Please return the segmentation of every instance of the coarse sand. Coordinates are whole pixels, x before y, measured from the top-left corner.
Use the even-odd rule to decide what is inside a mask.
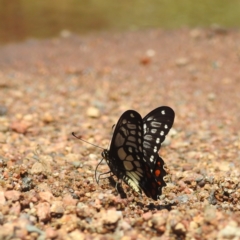
[[[73,34],[66,38],[58,38],[43,40],[29,40],[19,43],[10,43],[0,47],[0,239],[77,239],[119,239],[123,240],[140,239],[197,239],[240,239],[240,63],[240,31],[235,29],[199,29],[164,30],[158,29],[119,33],[98,33],[81,36]],[[157,106],[169,106],[174,109],[176,117],[173,127],[159,152],[165,163],[168,174],[166,180],[167,184],[158,202],[135,193],[123,182],[122,187],[127,197],[122,198],[108,178],[102,179],[98,186],[94,178],[95,169],[101,158],[102,150],[79,140],[71,135],[72,131],[86,140],[107,149],[112,133],[112,127],[125,110],[134,109],[144,116]],[[104,161],[97,170],[99,174],[110,170]]]

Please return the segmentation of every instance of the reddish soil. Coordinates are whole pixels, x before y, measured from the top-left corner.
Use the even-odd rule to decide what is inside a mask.
[[[222,29],[182,29],[169,31],[165,30],[151,30],[122,33],[107,33],[84,36],[71,35],[67,38],[59,38],[47,40],[32,40],[0,46],[0,221],[0,239],[155,239],[240,239],[240,134],[239,130],[240,110],[240,32],[236,30]],[[71,135],[73,131],[88,141],[106,148],[111,138],[112,127],[125,110],[134,109],[144,116],[154,108],[166,105],[174,109],[176,116],[174,125],[159,153],[164,160],[168,170],[167,184],[158,202],[135,193],[123,183],[123,189],[128,198],[122,198],[107,179],[101,180],[98,186],[94,178],[95,169],[101,158],[101,149],[97,148],[78,140]],[[105,162],[98,169],[99,173],[107,172],[109,168]]]

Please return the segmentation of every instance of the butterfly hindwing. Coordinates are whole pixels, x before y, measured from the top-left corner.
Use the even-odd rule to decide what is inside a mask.
[[[165,170],[163,168],[163,160],[159,157],[160,158],[156,161],[156,165],[154,171],[155,173],[159,172],[159,162],[160,164],[161,174],[156,177],[152,173],[150,170],[150,169],[149,165],[144,162],[145,175],[145,179],[140,183],[140,185],[147,197],[154,199],[152,200],[157,200],[158,198],[162,193],[162,188],[167,185],[166,184],[163,178],[166,174]]]
[[[158,185],[160,195],[159,193],[160,196],[162,192],[162,187],[166,186],[166,184],[164,180],[165,175],[166,177],[166,172],[164,168],[164,162],[162,158],[158,156],[156,160],[155,165],[151,172],[152,172],[153,175]]]

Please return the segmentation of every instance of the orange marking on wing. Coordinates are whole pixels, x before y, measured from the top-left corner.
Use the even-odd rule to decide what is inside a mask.
[[[161,171],[159,170],[155,170],[155,176],[157,176],[158,177],[161,173]]]

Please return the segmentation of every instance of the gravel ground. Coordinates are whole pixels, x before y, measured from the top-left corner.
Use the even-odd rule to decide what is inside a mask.
[[[25,42],[9,44],[0,48],[0,184],[0,239],[120,239],[124,240],[139,239],[240,239],[240,134],[239,130],[240,112],[240,32],[235,30],[215,28],[210,29],[152,30],[122,33],[105,33],[46,40],[29,40]],[[101,180],[98,186],[94,179],[94,174],[97,163],[101,160],[101,149],[97,148],[78,140],[71,135],[73,131],[87,140],[104,148],[108,146],[111,137],[112,127],[125,110],[134,109],[144,116],[153,109],[164,105],[172,107],[176,115],[174,126],[160,151],[167,167],[167,185],[158,201],[154,201],[144,196],[139,196],[123,183],[123,189],[128,197],[122,199],[108,179]],[[109,170],[105,162],[97,169],[100,173]]]

